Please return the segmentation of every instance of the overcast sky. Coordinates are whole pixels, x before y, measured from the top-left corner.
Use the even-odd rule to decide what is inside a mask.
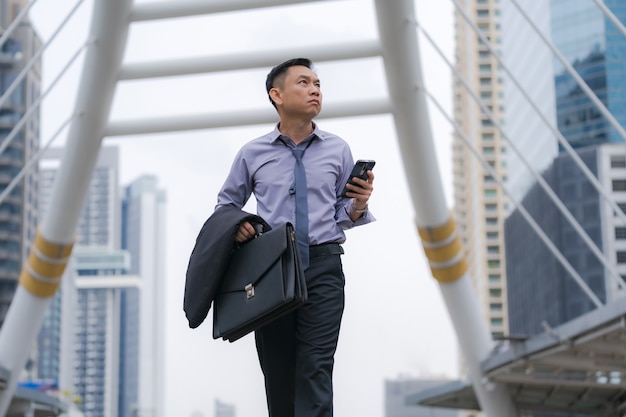
[[[391,115],[380,116],[318,121],[321,128],[338,134],[349,142],[355,159],[376,159],[375,193],[369,205],[378,222],[348,232],[344,261],[346,280],[346,306],[335,366],[335,415],[340,416],[382,417],[384,413],[384,380],[401,377],[457,377],[457,344],[437,282],[430,275],[414,224],[414,211],[410,199]],[[105,139],[105,144],[121,148],[121,186],[144,174],[155,175],[167,193],[167,251],[166,356],[166,415],[188,417],[195,412],[212,417],[214,400],[235,404],[238,417],[260,417],[267,416],[262,379],[251,334],[233,344],[212,339],[211,317],[198,329],[190,330],[182,309],[185,273],[189,255],[201,225],[212,212],[220,186],[240,145],[272,129],[270,125]],[[238,52],[272,50],[284,47],[301,47],[305,57],[308,46],[330,44],[337,40],[377,39],[377,31],[373,0],[351,0],[136,24],[131,27],[125,63]],[[263,82],[269,67],[257,70],[120,83],[110,119],[116,120],[250,108],[268,108]],[[316,68],[321,79],[325,102],[387,96],[381,59],[365,59],[352,62],[319,63]],[[45,89],[69,58],[86,39],[93,2],[86,1],[44,56],[43,81]],[[46,100],[42,112],[42,135],[44,144],[72,111],[82,61],[78,61]],[[417,18],[450,57],[453,44],[452,6],[448,1],[416,0]],[[450,73],[426,42],[422,42],[422,56],[427,88],[450,110]],[[450,127],[432,106],[431,118],[445,194],[451,207]],[[40,0],[32,9],[32,20],[46,41],[75,2],[67,0]]]

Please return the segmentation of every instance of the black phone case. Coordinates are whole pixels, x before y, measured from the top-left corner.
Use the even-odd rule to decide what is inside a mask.
[[[367,171],[373,169],[374,165],[375,165],[375,161],[371,160],[358,160],[355,164],[352,170],[347,183],[350,184],[356,185],[351,178],[356,177],[366,180],[368,178]],[[349,191],[345,185],[341,195],[343,198],[347,198],[346,193]]]

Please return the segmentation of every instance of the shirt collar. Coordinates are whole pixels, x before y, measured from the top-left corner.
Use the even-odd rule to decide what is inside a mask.
[[[305,139],[305,142],[309,138],[317,138],[323,141],[327,139],[326,138],[324,132],[320,130],[316,123],[312,121],[314,129],[310,136]],[[282,136],[281,132],[280,132],[278,127],[280,123],[277,123],[274,128],[274,129],[269,135],[270,143],[274,143],[279,140]]]

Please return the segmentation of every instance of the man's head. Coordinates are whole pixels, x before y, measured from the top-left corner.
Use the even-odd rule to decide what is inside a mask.
[[[313,65],[312,61],[307,58],[295,58],[286,61],[274,67],[267,76],[266,81],[266,89],[269,99],[273,106],[277,108],[276,102],[272,97],[271,89],[283,89],[285,86],[285,79],[290,68],[293,67],[305,67],[312,71]],[[318,87],[319,89],[319,80],[315,80]]]

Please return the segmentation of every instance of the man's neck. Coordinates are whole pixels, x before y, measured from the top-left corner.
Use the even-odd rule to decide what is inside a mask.
[[[281,120],[279,126],[279,130],[283,135],[287,136],[292,139],[294,143],[298,144],[308,137],[313,132],[314,128],[313,124],[311,120]]]

